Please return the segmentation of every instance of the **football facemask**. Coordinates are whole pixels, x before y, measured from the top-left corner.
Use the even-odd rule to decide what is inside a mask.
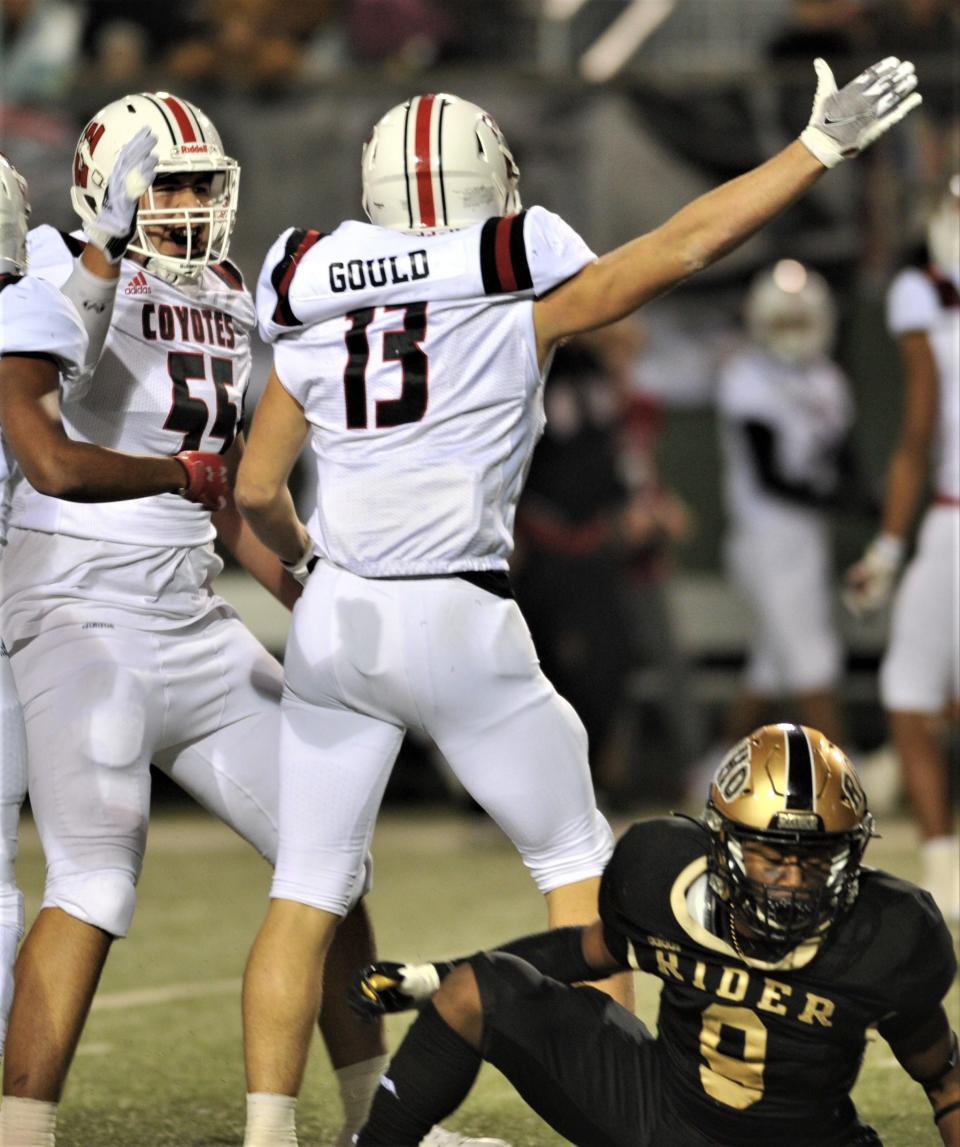
[[[777,954],[806,941],[824,936],[838,917],[852,906],[858,893],[861,857],[874,830],[864,791],[848,757],[820,733],[807,727],[787,724],[762,727],[736,745],[721,764],[711,785],[704,817],[710,836],[708,875],[711,891],[729,910],[736,928]]]
[[[222,261],[227,255],[236,215],[240,169],[237,161],[225,155],[219,134],[209,118],[195,105],[164,92],[127,95],[103,108],[83,130],[75,152],[71,200],[84,223],[92,222],[99,212],[113,165],[121,148],[146,124],[158,138],[159,161],[154,184],[143,197],[138,214],[136,232],[126,251],[140,256],[149,270],[172,281],[197,278],[206,265]]]
[[[785,259],[756,277],[750,286],[745,303],[745,316],[748,330],[752,338],[778,358],[790,364],[804,364],[826,354],[832,345],[836,326],[836,314],[831,292],[823,277],[795,260]]]
[[[522,209],[518,191],[519,171],[504,136],[491,116],[475,104],[446,93],[418,95],[388,111],[374,127],[362,153],[363,208],[372,224],[410,233],[442,231],[466,227],[495,216],[513,214]]]
[[[7,159],[4,155],[0,152],[0,273],[22,275],[27,271],[26,239],[30,210],[26,180]]]

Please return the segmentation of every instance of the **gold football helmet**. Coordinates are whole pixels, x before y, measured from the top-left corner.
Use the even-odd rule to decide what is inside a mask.
[[[704,817],[711,841],[707,865],[711,890],[728,908],[736,925],[762,942],[782,950],[826,933],[837,918],[853,904],[857,895],[861,859],[874,827],[860,781],[848,757],[820,732],[805,726],[778,723],[755,730],[728,753],[712,780]]]

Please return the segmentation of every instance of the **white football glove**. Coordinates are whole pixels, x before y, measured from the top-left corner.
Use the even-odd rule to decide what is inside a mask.
[[[818,80],[811,119],[799,138],[811,153],[829,169],[844,159],[854,157],[922,102],[922,96],[916,91],[917,80],[913,63],[891,56],[868,68],[838,91],[832,71],[822,58],[813,61]]]
[[[143,127],[119,152],[108,181],[100,212],[92,222],[84,225],[84,229],[93,244],[102,251],[108,262],[115,264],[122,258],[135,231],[137,212],[140,198],[152,184],[159,158],[156,148],[159,140],[148,127]]]
[[[877,611],[888,603],[902,563],[905,549],[903,540],[891,534],[882,534],[872,541],[859,561],[847,571],[842,595],[845,606],[856,618]]]

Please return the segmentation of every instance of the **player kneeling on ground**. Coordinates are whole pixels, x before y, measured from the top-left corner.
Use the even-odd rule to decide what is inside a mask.
[[[366,968],[351,989],[354,1008],[369,1015],[422,1007],[379,1089],[358,1147],[411,1145],[464,1100],[484,1059],[498,1067],[550,1126],[581,1147],[731,1147],[777,1143],[782,1147],[850,1147],[881,1143],[873,1129],[860,1122],[850,1095],[864,1053],[867,1029],[876,1025],[905,1069],[927,1092],[944,1145],[960,1145],[960,1072],[956,1039],[941,1002],[957,970],[950,934],[930,895],[902,879],[860,864],[874,826],[859,779],[845,754],[811,727],[777,724],[759,729],[733,747],[714,777],[703,818],[658,818],[636,823],[624,834],[603,876],[599,917],[593,924],[531,936],[459,960],[414,966],[382,963]],[[581,983],[627,967],[650,972],[662,980],[657,1037],[612,999]]]

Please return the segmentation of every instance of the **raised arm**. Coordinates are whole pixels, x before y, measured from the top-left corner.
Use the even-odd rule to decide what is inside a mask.
[[[148,128],[144,127],[121,149],[109,179],[100,214],[85,228],[89,241],[61,290],[77,310],[88,336],[86,357],[83,366],[83,374],[92,373],[100,358],[110,324],[123,255],[136,230],[139,200],[153,182],[158,158],[156,151],[157,138]]]
[[[613,322],[707,266],[732,250],[810,189],[829,167],[860,152],[920,102],[913,65],[890,57],[865,71],[838,92],[829,68],[823,60],[816,60],[818,83],[811,120],[799,139],[762,165],[694,200],[660,227],[603,256],[534,305],[534,317],[541,362],[558,339]]]
[[[605,942],[602,922],[598,917],[591,925],[559,928],[527,936],[498,946],[493,950],[523,958],[542,974],[566,984],[603,979],[616,972],[627,970],[609,951]],[[382,960],[359,971],[349,991],[349,1005],[364,1018],[375,1018],[383,1014],[418,1008],[430,998],[450,972],[471,957],[466,956],[449,960],[418,964],[403,964]]]

